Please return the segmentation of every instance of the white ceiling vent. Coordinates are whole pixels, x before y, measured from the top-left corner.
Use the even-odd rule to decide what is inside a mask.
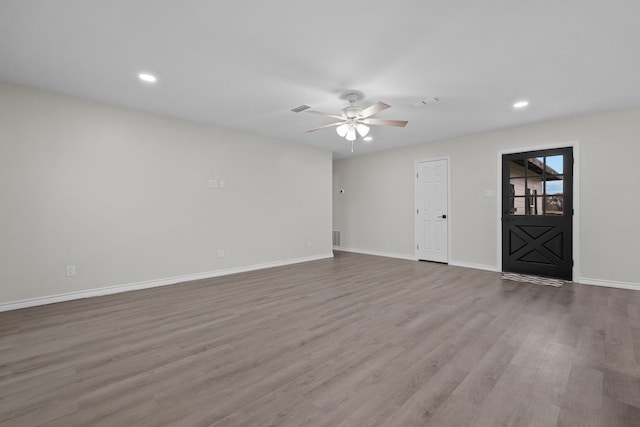
[[[291,111],[297,113],[301,112],[310,108],[311,108],[310,106],[306,105],[303,104],[298,107],[292,109]]]
[[[419,100],[415,102],[410,104],[412,107],[417,108],[423,107],[428,105],[437,103],[440,99],[437,97],[430,97],[426,98],[420,99]]]

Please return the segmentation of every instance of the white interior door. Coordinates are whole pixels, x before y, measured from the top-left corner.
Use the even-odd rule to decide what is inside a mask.
[[[448,159],[423,161],[417,163],[417,174],[416,197],[417,206],[416,215],[416,246],[418,259],[447,263],[448,257]]]

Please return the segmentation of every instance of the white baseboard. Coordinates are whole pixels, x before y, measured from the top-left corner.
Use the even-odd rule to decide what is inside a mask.
[[[616,288],[632,290],[640,290],[640,284],[634,283],[614,281],[607,280],[595,279],[581,277],[577,280],[574,280],[578,283],[588,285]]]
[[[489,271],[494,272],[499,272],[498,268],[496,266],[480,264],[471,263],[452,260],[452,261],[449,262],[449,265],[454,266],[473,269]]]
[[[586,278],[578,278],[573,281],[581,284],[633,290],[640,290],[640,284],[634,283]],[[364,250],[352,248],[346,248],[334,246],[334,250],[379,256],[417,261],[416,257],[406,255],[376,251]],[[452,266],[495,272],[501,272],[496,266],[471,263],[453,260],[448,263],[451,267]]]
[[[335,246],[334,245],[333,249],[339,251],[351,252],[369,255],[380,256],[409,260],[417,261],[419,259],[415,256],[413,256],[402,254],[392,253],[377,251],[366,250],[351,248],[346,248]],[[448,262],[449,265],[454,266],[475,269],[497,272],[498,270],[496,266],[469,263],[457,261],[451,260],[453,261]]]
[[[417,257],[403,254],[376,251],[366,250],[351,248],[346,248],[342,247],[334,246],[334,250],[347,252],[358,253],[367,255],[380,256],[392,258],[403,259],[408,260],[417,261]]]
[[[120,285],[53,295],[4,303],[0,303],[0,312],[13,310],[61,302],[138,290],[170,285],[191,281],[204,279],[257,270],[283,266],[311,261],[332,258],[334,253],[283,260],[226,269],[208,272],[173,277]]]

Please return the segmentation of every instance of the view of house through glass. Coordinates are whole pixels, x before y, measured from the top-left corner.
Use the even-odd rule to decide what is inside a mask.
[[[564,160],[563,155],[552,155],[554,156],[536,157],[520,160],[514,160],[509,162],[510,181],[509,208],[509,215],[562,215],[564,211],[563,176],[563,166]]]

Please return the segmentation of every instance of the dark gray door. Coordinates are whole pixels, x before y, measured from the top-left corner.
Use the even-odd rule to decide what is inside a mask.
[[[572,280],[572,270],[573,168],[573,148],[562,148],[504,155],[502,162],[502,271]]]

